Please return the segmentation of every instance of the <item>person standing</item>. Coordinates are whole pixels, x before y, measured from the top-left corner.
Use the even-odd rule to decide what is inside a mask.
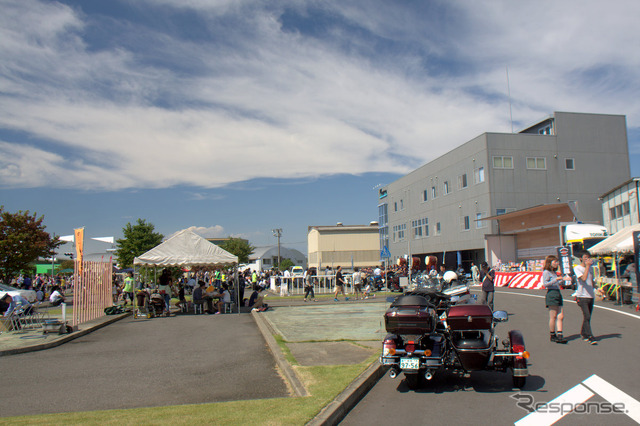
[[[494,305],[494,285],[495,271],[489,268],[487,263],[483,262],[481,265],[480,275],[479,277],[482,283],[482,289],[483,297],[481,303],[489,305],[493,311]]]
[[[593,335],[590,323],[594,305],[595,290],[593,278],[594,276],[593,267],[594,261],[586,251],[581,253],[580,257],[581,261],[580,265],[575,266],[574,270],[577,280],[577,288],[576,292],[577,304],[581,309],[583,316],[583,321],[581,331],[581,337],[591,345],[598,345]]]
[[[542,277],[543,286],[548,290],[545,299],[546,306],[549,310],[549,319],[550,341],[563,344],[567,344],[567,340],[563,337],[563,301],[561,291],[561,286],[563,281],[572,281],[568,274],[563,277],[557,277],[557,271],[559,264],[558,258],[554,255],[550,255],[545,258]]]
[[[361,298],[362,296],[362,287],[363,279],[362,272],[360,272],[359,268],[356,267],[352,275],[352,280],[355,297],[355,301],[359,299],[359,294]]]
[[[289,282],[291,275],[289,269],[290,268],[286,268],[283,274],[281,282],[280,291],[280,296],[289,296]]]
[[[338,266],[335,277],[336,282],[335,285],[334,301],[338,302],[338,295],[340,292],[345,296],[345,300],[348,301],[349,299],[346,295],[344,291],[344,286],[345,284],[342,272],[342,267]]]
[[[471,268],[472,277],[473,285],[477,285],[480,283],[479,278],[479,269],[477,265],[473,261]]]
[[[134,285],[133,272],[129,271],[128,273],[127,271],[127,276],[124,280],[123,292],[124,294],[125,302],[125,306],[127,305],[128,301],[131,301],[133,305],[133,291]]]
[[[159,288],[160,294],[163,294],[164,299],[165,303],[165,315],[168,316],[170,315],[170,304],[172,293],[172,279],[170,269],[164,268],[161,275],[159,278]]]
[[[309,268],[306,272],[304,280],[305,280],[304,291],[305,289],[304,302],[307,302],[307,297],[316,302],[314,290],[315,272],[315,268]]]

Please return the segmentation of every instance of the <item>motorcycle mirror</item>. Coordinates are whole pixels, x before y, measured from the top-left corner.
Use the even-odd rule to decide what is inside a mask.
[[[493,312],[493,318],[495,322],[504,322],[508,321],[508,313],[505,311],[499,310]]]

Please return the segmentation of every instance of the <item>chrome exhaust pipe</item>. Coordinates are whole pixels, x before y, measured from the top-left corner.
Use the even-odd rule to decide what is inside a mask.
[[[427,371],[424,376],[426,380],[430,381],[433,377],[433,373],[432,375],[431,371]]]
[[[389,372],[389,376],[391,379],[395,379],[397,377],[398,373],[397,369],[395,368],[391,368]]]

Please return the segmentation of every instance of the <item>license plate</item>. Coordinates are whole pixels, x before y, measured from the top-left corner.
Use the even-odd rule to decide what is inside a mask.
[[[400,361],[400,368],[403,370],[418,370],[420,365],[419,360],[418,358],[401,358]]]

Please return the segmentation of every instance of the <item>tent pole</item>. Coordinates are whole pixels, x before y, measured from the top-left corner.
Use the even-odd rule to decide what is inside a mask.
[[[236,300],[237,304],[236,305],[238,310],[238,314],[240,314],[240,293],[239,288],[240,290],[239,283],[239,273],[237,265],[235,267],[235,274],[234,272],[235,280],[234,278],[235,283],[235,287],[236,291],[235,290],[236,296]]]

